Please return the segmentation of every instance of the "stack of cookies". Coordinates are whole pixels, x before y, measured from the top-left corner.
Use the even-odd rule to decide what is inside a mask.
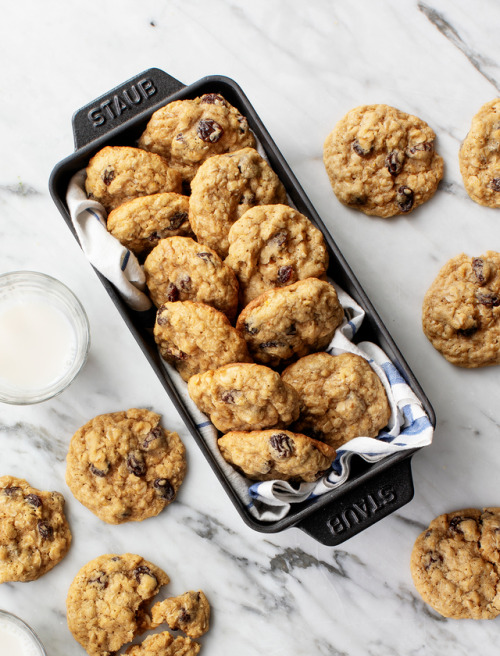
[[[259,152],[246,118],[220,94],[210,93],[200,97],[172,102],[153,114],[136,147],[106,147],[94,156],[87,167],[86,192],[108,210],[107,229],[143,262],[149,296],[157,309],[154,336],[163,359],[174,366],[188,386],[190,397],[221,434],[218,443],[222,457],[251,480],[316,481],[331,465],[341,444],[360,435],[375,437],[388,421],[391,410],[381,381],[364,358],[348,353],[336,357],[324,352],[345,317],[335,289],[325,278],[330,257],[323,235],[308,218],[289,205],[287,195],[279,178]]]

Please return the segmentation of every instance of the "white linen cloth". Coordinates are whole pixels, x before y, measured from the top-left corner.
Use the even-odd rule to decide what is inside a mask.
[[[106,213],[102,205],[98,202],[87,198],[84,186],[86,174],[84,169],[74,174],[70,181],[66,198],[71,219],[82,248],[90,263],[114,285],[131,308],[138,311],[146,311],[153,305],[145,292],[145,274],[135,255],[107,231],[106,224]]]

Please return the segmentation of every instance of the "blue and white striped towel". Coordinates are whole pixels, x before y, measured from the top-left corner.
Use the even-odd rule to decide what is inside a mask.
[[[88,199],[84,188],[86,173],[84,169],[75,174],[71,178],[66,197],[71,219],[82,248],[90,263],[115,286],[131,308],[137,311],[145,311],[151,308],[151,301],[145,291],[145,274],[135,255],[107,231],[106,224],[106,213],[103,207],[99,202]]]

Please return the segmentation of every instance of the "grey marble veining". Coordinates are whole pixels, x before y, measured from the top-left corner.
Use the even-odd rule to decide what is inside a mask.
[[[0,273],[16,269],[35,269],[62,279],[79,297],[87,310],[92,332],[91,357],[77,380],[58,398],[30,408],[0,405],[0,473],[20,474],[39,487],[63,492],[74,539],[70,552],[60,565],[36,582],[0,585],[0,607],[14,611],[35,627],[51,656],[83,656],[65,624],[65,597],[71,580],[82,565],[101,553],[137,552],[164,568],[172,579],[163,596],[202,587],[213,605],[213,627],[202,641],[202,654],[358,656],[461,656],[498,654],[498,621],[455,621],[444,619],[422,602],[412,583],[408,561],[415,538],[435,515],[463,507],[499,505],[500,378],[497,370],[456,370],[435,352],[421,332],[421,299],[445,260],[462,251],[475,255],[500,248],[500,214],[471,202],[464,189],[458,165],[458,150],[478,107],[500,94],[500,4],[494,0],[379,0],[320,0],[305,3],[299,0],[235,0],[144,2],[101,3],[21,0],[4,6],[0,30],[3,93],[0,108],[3,154],[0,160]],[[336,548],[325,547],[295,528],[271,534],[254,532],[240,519],[50,199],[47,180],[54,165],[73,150],[71,115],[76,109],[141,71],[156,66],[186,84],[215,73],[236,79],[261,117],[397,343],[434,406],[438,420],[434,443],[414,456],[412,463],[415,497],[410,504]],[[65,484],[65,456],[72,433],[94,415],[134,406],[149,407],[163,414],[165,426],[180,433],[188,449],[189,473],[177,500],[167,511],[138,525],[107,526],[76,501]],[[322,162],[322,143],[335,124],[352,106],[383,102],[424,118],[437,133],[437,147],[445,161],[445,176],[434,198],[411,215],[388,220],[368,217],[340,205],[331,190]]]
[[[462,52],[472,65],[482,75],[499,91],[498,74],[499,76],[499,65],[495,60],[475,49],[468,39],[463,39],[459,31],[448,21],[445,15],[431,5],[423,2],[419,2],[418,7],[430,21],[440,32],[452,44]]]

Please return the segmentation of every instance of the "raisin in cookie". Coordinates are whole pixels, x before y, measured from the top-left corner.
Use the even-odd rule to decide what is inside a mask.
[[[210,612],[210,605],[204,593],[200,590],[198,591],[189,591],[176,597],[170,597],[154,605],[151,610],[153,628],[165,623],[173,630],[181,630],[191,638],[198,638],[205,634],[209,628]]]
[[[471,128],[462,145],[459,154],[460,169],[466,191],[473,200],[481,205],[500,209],[500,97],[485,104],[473,118]]]
[[[197,656],[200,650],[200,645],[189,638],[179,636],[174,638],[169,632],[160,633],[148,636],[141,644],[130,646],[126,651],[127,656]]]
[[[71,441],[67,457],[66,481],[75,497],[85,506],[105,522],[115,524],[131,521],[140,521],[159,514],[175,497],[186,473],[186,458],[185,447],[177,434],[161,428],[159,415],[146,409],[131,409],[126,411],[99,415],[88,422],[76,432]]]
[[[258,430],[269,428],[283,428],[298,418],[299,410],[299,402],[298,395],[292,387],[283,382],[279,374],[268,367],[252,363],[231,364],[191,377],[188,384],[188,392],[200,410],[209,416],[214,426],[222,432]]]
[[[268,289],[285,286],[309,277],[320,277],[325,275],[329,259],[323,235],[306,216],[285,205],[273,205],[257,206],[249,210],[232,225],[228,235],[229,247],[228,256],[225,261],[236,273],[240,286],[240,305],[244,306]]]
[[[422,321],[423,331],[434,347],[450,362],[461,367],[472,368],[500,364],[500,253],[489,251],[480,257],[470,257],[465,254],[461,254],[449,260],[441,270],[424,297],[422,313]]]
[[[244,148],[255,146],[255,139],[249,128],[246,118],[218,93],[209,93],[197,98],[180,100],[168,104],[154,113],[138,143],[139,147],[163,156],[173,168],[179,171],[185,181],[190,181],[201,164],[211,156]]]
[[[64,498],[59,492],[41,491],[30,486],[26,480],[10,476],[1,476],[0,481],[0,583],[11,581],[31,581],[37,579],[50,570],[61,561],[69,550],[72,535],[64,513]]]
[[[107,230],[124,245],[137,255],[142,255],[150,251],[164,238],[178,236],[189,236],[193,234],[191,230],[188,217],[189,209],[189,200],[187,196],[172,192],[166,192],[135,198],[120,205],[115,209],[111,211],[107,218]]]
[[[348,112],[336,125],[324,143],[324,162],[334,193],[342,203],[367,214],[386,218],[410,212],[433,196],[443,175],[443,160],[434,150],[435,133],[423,120],[386,105],[378,104],[357,107]]]
[[[499,559],[500,508],[487,508],[482,511],[478,509],[467,509],[441,515],[431,522],[428,529],[422,532],[416,541],[411,556],[410,569],[417,590],[425,602],[445,617],[457,619],[492,619],[500,614],[500,582]]]
[[[232,321],[236,315],[238,304],[238,282],[232,269],[222,261],[215,251],[187,237],[171,237],[162,240],[148,256],[145,261],[144,266],[147,287],[153,303],[158,307],[166,302],[191,300],[205,303],[221,311]]]
[[[391,414],[390,407],[385,390],[379,378],[364,358],[355,354],[347,353],[335,356],[323,352],[309,355],[288,367],[282,374],[283,380],[292,386],[298,392],[301,404],[300,419],[293,425],[293,429],[305,433],[325,442],[337,449],[349,440],[359,436],[376,437],[379,432],[387,423]]]
[[[234,328],[224,314],[206,304],[190,301],[165,302],[158,310],[154,331],[154,336],[162,357],[176,367],[182,378],[186,381],[193,375],[234,362],[251,362],[245,340],[239,331]]]
[[[277,176],[265,160],[252,148],[245,148],[228,154],[217,155],[206,160],[199,169],[191,184],[190,209],[190,222],[198,241],[211,247],[223,258],[227,255],[229,246],[228,235],[231,225],[253,206],[286,203],[286,191]]]
[[[67,597],[67,620],[69,629],[74,637],[90,656],[110,656],[136,636],[149,628],[151,619],[146,610],[147,603],[158,593],[161,586],[169,582],[169,576],[158,567],[136,554],[126,553],[121,555],[105,554],[89,562],[80,569],[70,586]]]
[[[257,362],[274,366],[286,364],[295,359],[326,347],[332,338],[336,329],[343,320],[344,314],[333,285],[312,277],[282,288],[270,289],[249,303],[239,315],[236,326],[243,334],[247,342],[250,353]]]
[[[325,443],[317,441],[301,434],[287,431],[264,430],[266,431],[237,432],[229,432],[218,440],[218,445],[224,459],[246,475],[249,479],[262,481],[275,479],[280,480],[314,482],[331,466],[336,454],[334,449]]]
[[[175,192],[180,193],[182,184],[180,174],[169,167],[166,161],[158,155],[136,148],[121,146],[106,146],[93,156],[86,169],[87,176],[85,186],[88,197],[100,202],[108,212],[125,202],[134,198],[164,192]]]

